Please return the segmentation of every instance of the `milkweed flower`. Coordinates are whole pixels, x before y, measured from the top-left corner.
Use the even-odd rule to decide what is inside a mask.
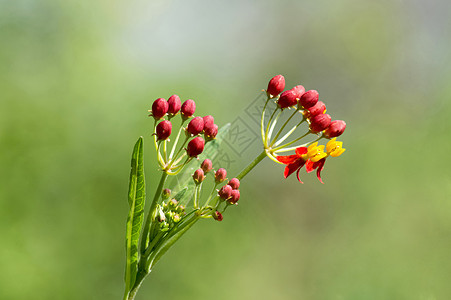
[[[317,161],[314,161],[310,160],[306,162],[306,169],[307,173],[309,173],[316,169],[317,171],[317,176],[320,182],[323,183],[321,176],[321,171],[323,170],[326,159],[328,156],[337,157],[341,155],[346,149],[342,147],[342,142],[338,141],[337,142],[335,137],[327,143],[326,148],[326,156]]]

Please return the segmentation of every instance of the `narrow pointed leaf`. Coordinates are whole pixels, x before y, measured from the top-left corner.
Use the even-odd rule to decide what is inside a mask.
[[[139,243],[139,238],[144,216],[145,194],[145,184],[143,164],[143,138],[140,136],[134,147],[131,163],[131,167],[128,198],[129,206],[129,212],[126,227],[126,261],[125,280],[127,292],[131,290],[135,282],[138,267],[139,253],[138,249]]]

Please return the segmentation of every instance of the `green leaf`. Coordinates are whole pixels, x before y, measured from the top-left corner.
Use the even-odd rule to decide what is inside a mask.
[[[200,163],[205,159],[208,158],[213,161],[219,153],[219,148],[221,144],[226,136],[230,128],[231,124],[227,123],[226,125],[222,126],[217,135],[215,139],[207,143],[204,152],[199,156],[199,160],[193,160],[189,165],[185,166],[185,170],[178,177],[183,179],[178,182],[179,183],[176,189],[180,191],[180,194],[184,189],[185,191],[178,200],[181,204],[186,205],[190,200],[194,193],[195,185],[191,175],[193,174],[194,170],[198,168]]]
[[[125,276],[126,290],[129,291],[134,285],[138,268],[139,253],[138,249],[139,243],[139,237],[144,217],[145,191],[145,184],[143,164],[143,138],[140,136],[134,147],[131,163],[131,168],[129,186],[128,201],[130,207],[126,227],[126,265]]]

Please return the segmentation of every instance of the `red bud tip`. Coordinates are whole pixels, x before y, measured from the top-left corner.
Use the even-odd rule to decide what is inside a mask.
[[[204,131],[205,137],[209,140],[214,139],[216,136],[218,132],[218,126],[215,124],[211,125],[213,126],[204,127]]]
[[[335,120],[330,123],[329,128],[328,126],[324,132],[324,135],[325,137],[330,139],[331,138],[337,137],[341,135],[342,135],[345,130],[346,126],[346,124],[344,121],[340,120]]]
[[[155,100],[152,105],[152,116],[157,120],[158,120],[164,117],[168,111],[169,104],[168,103],[165,99],[161,98],[159,98]]]
[[[305,89],[302,85],[298,85],[296,86],[291,89],[294,93],[297,99],[301,99],[299,98],[305,93]]]
[[[268,94],[274,97],[278,95],[284,90],[285,86],[285,80],[284,76],[280,75],[278,75],[274,77],[269,81],[267,91]]]
[[[162,120],[156,127],[156,132],[157,140],[166,140],[171,134],[172,129],[172,125],[170,121],[166,120]]]
[[[296,93],[292,90],[287,90],[281,94],[277,102],[278,106],[282,109],[293,106],[297,104]]]
[[[173,95],[169,97],[168,102],[168,113],[172,115],[174,115],[178,113],[181,108],[181,101],[179,96],[177,95]]]
[[[210,172],[212,169],[212,161],[210,159],[206,159],[202,162],[201,167],[205,174],[206,173]]]
[[[313,133],[317,133],[322,131],[326,129],[331,123],[331,118],[329,114],[321,114],[317,115],[312,118],[311,117],[310,130]]]
[[[187,119],[187,118],[191,117],[194,113],[196,108],[195,102],[193,100],[189,99],[182,104],[181,109],[181,113],[183,117]]]
[[[220,198],[226,200],[231,197],[233,189],[232,188],[230,185],[225,185],[219,190],[218,194]]]
[[[308,109],[309,114],[308,117],[312,117],[320,114],[324,114],[325,110],[326,112],[326,107],[324,103],[322,101],[318,101],[315,105],[309,108]]]
[[[187,132],[195,136],[196,135],[203,131],[204,127],[204,121],[202,117],[194,117],[189,123],[187,127]]]
[[[218,221],[222,221],[223,220],[223,216],[222,215],[219,211],[215,211],[213,214],[213,218]]]
[[[303,107],[303,108],[308,109],[313,107],[318,103],[319,95],[317,91],[315,90],[309,90],[302,95],[299,102]]]
[[[225,180],[227,176],[227,171],[223,168],[218,169],[215,173],[215,179],[216,183],[220,183],[224,181]]]
[[[193,178],[196,183],[200,183],[205,179],[204,172],[202,169],[198,169],[194,172],[193,177]]]
[[[169,189],[164,189],[162,192],[162,194],[163,198],[168,199],[171,194],[171,190]]]
[[[204,125],[205,128],[212,126],[214,124],[214,120],[213,116],[209,115],[203,117]]]
[[[203,138],[199,137],[196,137],[190,141],[187,146],[187,155],[190,157],[196,157],[203,152],[205,144],[205,142]]]
[[[232,204],[236,204],[240,198],[240,194],[239,190],[232,190],[231,196],[228,200],[229,203]]]
[[[235,178],[233,178],[228,182],[228,186],[229,185],[235,190],[239,188],[240,184],[240,183],[239,179]]]

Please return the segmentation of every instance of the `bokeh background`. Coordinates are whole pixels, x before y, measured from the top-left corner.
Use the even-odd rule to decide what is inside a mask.
[[[288,87],[300,84],[318,91],[334,119],[345,119],[349,127],[342,138],[348,151],[338,159],[329,160],[323,173],[324,186],[312,175],[302,174],[305,185],[282,177],[283,168],[267,159],[242,183],[240,206],[228,210],[223,222],[202,221],[171,249],[146,281],[136,299],[451,299],[451,187],[450,164],[451,66],[451,2],[446,0],[228,1],[170,1],[138,0],[134,1],[0,0],[0,299],[120,299],[123,293],[124,245],[129,167],[132,147],[138,136],[146,136],[146,172],[149,194],[155,189],[157,172],[149,136],[152,123],[146,113],[154,99],[176,93],[183,99],[196,99],[199,115],[212,114],[220,126],[246,116],[244,110],[274,74],[284,74]],[[234,174],[261,150],[258,142],[237,157],[229,173]]]

